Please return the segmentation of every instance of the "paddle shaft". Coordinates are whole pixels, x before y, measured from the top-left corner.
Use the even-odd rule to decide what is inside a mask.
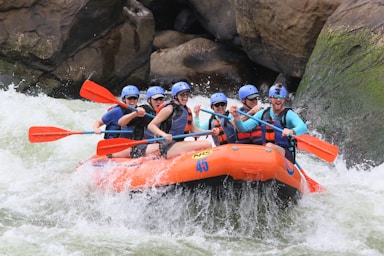
[[[42,136],[59,135],[68,135],[85,134],[95,134],[95,132],[93,131],[69,131],[67,132],[60,132],[38,133],[33,133],[30,135],[35,136]],[[100,132],[103,133],[131,133],[134,131],[130,130],[104,130]]]
[[[308,135],[304,136],[305,134],[302,135],[305,137],[296,136],[298,135],[293,135],[291,134],[292,137],[305,144],[310,147],[301,147],[299,142],[298,147],[303,149],[311,153],[316,155],[324,160],[328,161],[329,162],[333,162],[335,159],[337,155],[338,151],[338,147],[321,140],[315,137]],[[271,124],[263,120],[261,120],[249,114],[242,111],[238,110],[239,113],[259,122],[271,127],[283,133],[283,129],[282,129]],[[315,143],[311,142],[310,140],[317,142]]]
[[[238,110],[239,113],[243,115],[248,117],[249,118],[253,119],[257,121],[273,128],[281,132],[283,132],[283,129],[282,129],[271,124],[263,120],[257,118],[247,113],[240,110]]]
[[[198,132],[194,133],[184,134],[172,136],[172,139],[178,139],[187,137],[200,136],[205,135],[209,135],[213,132],[209,131],[204,131],[202,132]],[[161,137],[160,138],[156,138],[145,140],[148,142],[146,143],[151,143],[165,140],[167,138]]]
[[[124,104],[123,108],[124,107],[126,106],[126,108],[131,109],[129,110],[136,111],[137,113],[138,109],[128,105]],[[154,118],[155,116],[149,113],[145,113],[145,115],[149,117]]]
[[[140,144],[148,144],[160,141],[166,140],[166,138],[162,137],[158,138],[156,138],[144,140],[132,140],[123,138],[109,139],[99,141],[98,145],[97,146],[97,154],[99,155],[103,155],[115,153]],[[172,136],[173,139],[177,139],[182,138],[196,136],[194,137],[205,135],[209,135],[213,132],[211,131],[205,131],[201,132],[197,132],[195,133],[184,134]]]
[[[31,126],[28,133],[29,141],[33,143],[42,142],[46,142],[58,140],[67,136],[78,134],[93,134],[96,132],[92,131],[71,131],[56,127],[50,126]],[[104,130],[106,131],[101,131],[101,133],[132,133],[132,131],[130,130]]]
[[[214,115],[224,118],[229,120],[230,118],[230,117],[225,115],[214,112],[209,110],[203,109],[201,109],[201,111]]]
[[[101,133],[114,133],[112,134],[121,133],[131,133],[134,131],[130,130],[102,130]],[[71,133],[67,135],[76,134],[95,134],[95,132],[93,131],[79,131],[77,132],[69,132]],[[66,133],[61,133],[63,134],[64,134]],[[60,134],[60,133],[56,133],[59,134]]]

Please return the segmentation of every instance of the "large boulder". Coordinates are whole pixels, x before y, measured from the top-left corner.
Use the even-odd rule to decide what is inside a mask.
[[[291,1],[283,0],[277,0],[273,1],[267,0],[235,0],[237,30],[240,37],[241,44],[251,60],[259,64],[281,73],[301,78],[304,74],[305,66],[310,56],[315,45],[316,39],[327,19],[340,4],[344,0],[295,0]]]
[[[381,0],[357,0],[343,2],[327,21],[319,36],[314,50],[309,61],[296,98],[304,110],[305,118],[312,121],[310,126],[317,129],[320,133],[324,134],[327,140],[341,146],[341,153],[345,157],[347,166],[351,167],[359,163],[361,168],[366,168],[384,163],[384,86],[383,82],[384,66],[384,25],[382,17],[384,6]]]
[[[84,80],[90,77],[107,85],[120,87],[127,81],[144,84],[149,72],[149,58],[152,48],[152,43],[154,35],[154,20],[152,14],[138,2],[134,0],[127,0],[125,10],[121,0],[79,1],[72,1],[62,0],[43,2],[45,1],[3,1],[0,10],[0,17],[2,21],[0,25],[0,56],[5,56],[0,63],[3,74],[1,83],[6,84],[11,82],[20,83],[18,88],[22,91],[42,91],[52,96],[70,96],[77,95],[80,87]]]
[[[238,37],[237,33],[236,24],[236,14],[234,2],[233,0],[211,0],[207,1],[195,0],[188,0],[196,16],[196,18],[199,22],[212,36],[221,41],[234,41]]]
[[[238,87],[247,82],[251,82],[256,83],[260,77],[268,77],[273,73],[275,78],[276,74],[252,63],[243,52],[234,50],[224,45],[205,38],[196,38],[175,47],[160,49],[152,53],[151,58],[151,68],[150,81],[153,83],[169,85],[180,80],[184,80],[199,86],[194,90],[204,94],[208,91],[227,90],[233,87],[233,91],[237,91]]]

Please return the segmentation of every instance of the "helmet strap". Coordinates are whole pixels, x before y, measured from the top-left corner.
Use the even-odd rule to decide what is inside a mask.
[[[249,105],[246,104],[246,100],[245,97],[242,101],[243,105],[247,107],[249,110],[252,109]]]
[[[147,101],[150,107],[154,110],[155,110],[155,108],[151,102],[152,102],[150,97]]]

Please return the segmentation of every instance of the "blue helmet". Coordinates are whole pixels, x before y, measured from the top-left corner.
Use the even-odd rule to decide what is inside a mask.
[[[138,88],[136,86],[132,85],[128,85],[126,86],[122,89],[121,98],[123,99],[128,96],[137,96],[135,97],[139,98],[140,92]]]
[[[227,103],[227,98],[224,93],[217,93],[213,94],[210,98],[210,104],[212,108],[212,105],[216,103],[221,102]]]
[[[172,87],[172,97],[175,97],[178,93],[182,91],[187,90],[191,91],[189,84],[185,82],[179,82],[175,83]]]
[[[286,98],[287,96],[287,91],[283,85],[281,84],[274,84],[269,90],[269,97],[273,97],[277,96],[277,99],[280,95],[280,98]]]
[[[146,98],[147,100],[151,98],[152,97],[157,98],[161,97],[165,97],[165,91],[162,87],[158,86],[153,86],[149,88],[146,93]]]
[[[239,90],[239,97],[240,101],[241,101],[251,95],[254,94],[257,96],[259,96],[258,93],[259,93],[257,88],[256,87],[256,86],[249,84],[242,86]]]

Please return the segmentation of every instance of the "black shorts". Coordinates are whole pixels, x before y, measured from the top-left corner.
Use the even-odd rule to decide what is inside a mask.
[[[141,157],[145,155],[148,144],[140,144],[138,145],[137,145],[131,148],[130,157],[133,158],[137,158]]]
[[[167,153],[169,150],[177,141],[174,140],[170,142],[164,141],[159,142],[159,146],[160,154],[166,158],[167,158]]]

